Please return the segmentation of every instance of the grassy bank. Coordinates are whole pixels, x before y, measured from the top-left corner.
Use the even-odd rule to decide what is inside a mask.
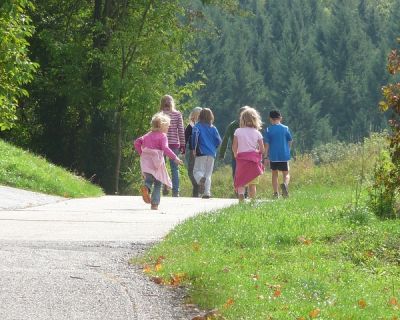
[[[289,199],[265,200],[236,206],[190,219],[170,233],[163,242],[155,246],[145,259],[145,272],[167,285],[184,285],[189,288],[190,296],[188,303],[194,303],[205,309],[219,309],[217,318],[224,319],[394,319],[400,318],[399,306],[400,290],[400,225],[398,221],[378,220],[362,204],[363,193],[358,197],[356,190],[363,186],[359,180],[367,180],[373,166],[373,154],[367,153],[368,164],[354,161],[361,158],[359,151],[355,150],[337,160],[319,166],[296,164],[304,169],[299,171]],[[359,205],[354,207],[356,197]]]
[[[79,197],[98,196],[104,194],[101,189],[80,177],[76,176],[62,168],[47,162],[44,158],[36,156],[28,152],[0,140],[0,184],[13,187],[60,196],[69,197]]]

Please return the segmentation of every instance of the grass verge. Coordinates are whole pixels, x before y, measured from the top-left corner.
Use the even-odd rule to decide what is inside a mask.
[[[146,271],[161,278],[164,283],[175,285],[183,284],[189,287],[191,299],[190,303],[195,303],[205,309],[218,309],[220,318],[227,319],[395,319],[399,318],[400,278],[400,226],[398,221],[379,221],[362,208],[357,211],[342,209],[349,200],[348,194],[352,192],[347,188],[318,188],[306,187],[293,195],[290,199],[240,205],[194,218],[179,226],[161,243],[153,248],[146,258]]]
[[[30,153],[0,140],[0,184],[4,185],[28,190],[66,197],[80,197],[99,196],[104,193],[99,187],[94,185],[82,178],[74,175],[62,168],[48,162],[43,158]]]

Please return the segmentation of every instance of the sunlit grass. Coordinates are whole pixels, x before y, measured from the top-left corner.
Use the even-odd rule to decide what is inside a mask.
[[[94,185],[80,177],[76,176],[62,168],[47,162],[44,158],[36,156],[28,152],[4,142],[0,139],[0,184],[8,186],[30,190],[54,195],[58,195],[66,197],[79,197],[98,196],[104,194],[100,187]]]
[[[154,247],[144,259],[145,270],[167,285],[183,284],[188,287],[190,295],[189,303],[194,303],[205,309],[217,309],[221,319],[398,319],[400,304],[400,225],[397,221],[379,220],[365,208],[361,197],[355,207],[355,188],[361,188],[365,182],[361,182],[359,173],[364,171],[365,176],[362,180],[368,180],[367,174],[373,169],[373,163],[365,164],[358,162],[360,156],[316,167],[305,159],[297,169],[297,176],[293,181],[290,199],[268,199],[270,192],[267,188],[259,194],[261,199],[264,191],[266,198],[191,218],[171,232],[164,241]],[[371,163],[372,155],[366,157]]]

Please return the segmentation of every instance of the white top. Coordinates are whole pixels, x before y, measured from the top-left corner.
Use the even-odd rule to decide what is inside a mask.
[[[233,135],[237,137],[238,145],[237,153],[245,152],[258,151],[259,141],[263,139],[262,135],[257,129],[248,127],[243,127],[245,128],[237,128]]]

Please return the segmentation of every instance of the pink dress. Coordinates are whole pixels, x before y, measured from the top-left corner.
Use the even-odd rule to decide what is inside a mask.
[[[134,147],[141,157],[140,159],[141,169],[142,173],[148,173],[153,175],[155,179],[172,188],[172,184],[166,169],[164,158],[164,153],[173,160],[178,158],[168,146],[168,140],[166,134],[161,132],[156,131],[152,131],[139,138],[135,140]]]
[[[262,135],[257,129],[248,127],[236,129],[234,134],[237,138],[238,146],[236,160],[236,166],[234,184],[236,190],[239,187],[243,187],[250,183],[251,184],[259,176],[264,172],[264,168],[262,162],[262,156],[258,149],[259,141],[263,139]]]

